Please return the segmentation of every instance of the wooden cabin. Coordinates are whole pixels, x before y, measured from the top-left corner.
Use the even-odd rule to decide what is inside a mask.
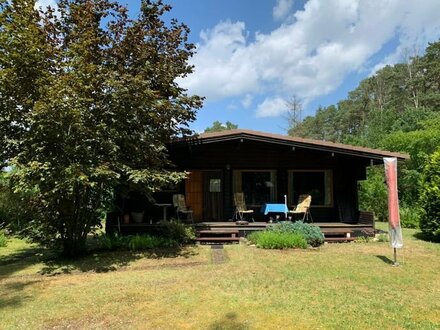
[[[173,186],[156,196],[156,205],[151,205],[145,208],[144,223],[152,224],[163,217],[175,217],[172,201],[173,194],[184,194],[187,205],[191,207],[195,223],[225,223],[232,219],[235,209],[233,197],[236,192],[244,192],[247,208],[254,210],[253,217],[256,222],[269,222],[269,217],[262,212],[262,206],[267,203],[284,203],[286,198],[289,208],[296,204],[300,195],[309,194],[313,197],[310,210],[315,223],[337,223],[352,224],[365,223],[365,215],[360,212],[358,202],[358,183],[366,178],[366,170],[369,165],[383,164],[383,157],[395,157],[399,160],[409,159],[407,155],[398,153],[336,143],[240,129],[211,133],[204,133],[194,137],[175,140],[169,144],[169,153],[171,161],[181,170],[188,171],[189,177],[179,185]]]

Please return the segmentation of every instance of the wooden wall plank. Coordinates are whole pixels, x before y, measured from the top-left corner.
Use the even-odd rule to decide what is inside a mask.
[[[203,216],[203,190],[202,171],[196,170],[190,170],[189,176],[185,182],[185,195],[187,206],[191,207],[193,211],[194,221],[201,221]]]

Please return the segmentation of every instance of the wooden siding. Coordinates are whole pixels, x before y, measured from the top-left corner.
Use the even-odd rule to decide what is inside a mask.
[[[185,182],[185,195],[187,206],[191,207],[193,211],[193,216],[195,221],[200,221],[203,217],[203,189],[202,172],[198,170],[191,170],[189,176]]]
[[[324,221],[328,219],[338,219],[339,221],[356,222],[356,216],[358,209],[358,197],[357,186],[358,180],[365,180],[366,167],[370,165],[370,159],[328,152],[268,143],[237,139],[233,140],[209,144],[189,145],[182,144],[170,146],[170,158],[180,169],[196,171],[197,170],[223,170],[224,176],[223,210],[226,219],[232,216],[234,208],[232,198],[232,173],[236,170],[263,170],[271,169],[276,170],[276,200],[281,203],[285,201],[283,195],[288,193],[288,170],[331,170],[333,174],[333,207],[312,207],[311,211],[315,221]],[[196,181],[188,180],[186,192],[188,201],[191,201],[194,210],[198,215],[203,214],[203,210],[198,209],[203,197],[202,181],[203,177],[199,176]],[[256,208],[255,218],[263,220],[264,216],[258,213],[260,208]],[[195,188],[200,193],[197,198]],[[199,182],[197,187],[195,181]]]

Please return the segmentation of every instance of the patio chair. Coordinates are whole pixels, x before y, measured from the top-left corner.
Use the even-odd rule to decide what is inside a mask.
[[[194,223],[193,216],[193,210],[190,209],[186,204],[184,195],[180,194],[174,194],[173,197],[173,205],[176,209],[177,220],[181,220],[180,217],[181,214],[187,215],[185,220],[189,222]]]
[[[243,215],[250,215],[250,219],[254,222],[253,213],[255,212],[252,210],[248,210],[246,206],[244,195],[242,192],[237,192],[239,193],[234,193],[234,203],[236,208],[234,213],[233,220],[245,220]]]
[[[299,198],[298,203],[294,209],[288,211],[288,214],[293,214],[294,216],[297,214],[303,214],[302,222],[303,221],[309,221],[313,223],[313,219],[311,214],[310,211],[310,207],[312,198],[311,195],[300,195]]]

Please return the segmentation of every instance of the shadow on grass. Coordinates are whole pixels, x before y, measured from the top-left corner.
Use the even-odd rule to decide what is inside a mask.
[[[76,271],[85,272],[89,272],[104,273],[114,271],[127,266],[132,262],[143,258],[152,259],[172,258],[181,257],[188,258],[196,254],[195,253],[181,248],[169,248],[138,252],[126,251],[127,250],[108,251],[96,250],[84,256],[74,260],[61,258],[56,258],[45,262],[45,266],[40,272],[40,274],[52,276],[62,274],[69,274]]]
[[[390,265],[394,264],[393,260],[392,260],[389,258],[385,256],[380,255],[376,255],[376,257],[383,261],[383,262],[387,264],[392,264]]]
[[[43,262],[48,259],[56,257],[57,253],[42,247],[31,247],[23,248],[19,249],[12,253],[6,255],[0,256],[0,277],[7,277],[21,270],[29,267],[35,264]]]
[[[34,284],[40,282],[39,280],[32,280],[34,281],[21,282],[21,281],[6,283],[1,286],[3,292],[2,299],[0,299],[0,310],[7,307],[14,307],[18,306],[22,304],[23,300],[31,298],[30,296],[24,295],[23,291],[26,287]]]
[[[230,312],[225,315],[221,320],[216,321],[210,325],[209,329],[212,330],[220,330],[224,329],[239,330],[245,330],[249,329],[249,326],[237,320],[237,315],[236,313]]]
[[[422,240],[427,242],[440,243],[440,237],[437,237],[430,235],[425,234],[421,232],[417,232],[413,234],[413,237],[419,240]]]
[[[63,274],[69,274],[73,272],[93,272],[102,273],[115,271],[122,267],[128,266],[131,262],[145,258],[151,259],[174,258],[179,257],[190,258],[196,254],[194,251],[179,247],[144,251],[140,252],[134,252],[126,250],[117,250],[113,251],[98,249],[96,247],[87,254],[77,259],[69,259],[61,257],[59,251],[36,246],[32,247],[22,248],[6,255],[0,256],[0,279],[10,277],[19,272],[37,264],[43,264],[37,274],[51,276]],[[34,273],[24,275],[37,275]]]
[[[0,303],[0,309],[10,307],[20,306],[25,300],[34,298],[24,292],[27,286],[31,286],[45,279],[37,276],[39,275],[52,276],[82,272],[91,272],[102,273],[114,271],[129,265],[133,261],[144,258],[155,259],[183,257],[188,258],[197,254],[197,253],[191,250],[180,248],[154,250],[139,252],[124,251],[120,250],[116,251],[109,251],[95,250],[84,256],[74,260],[61,258],[57,251],[52,250],[39,247],[27,247],[4,256],[0,256],[0,290],[1,294]],[[37,264],[42,264],[40,271],[18,276],[13,275]]]

